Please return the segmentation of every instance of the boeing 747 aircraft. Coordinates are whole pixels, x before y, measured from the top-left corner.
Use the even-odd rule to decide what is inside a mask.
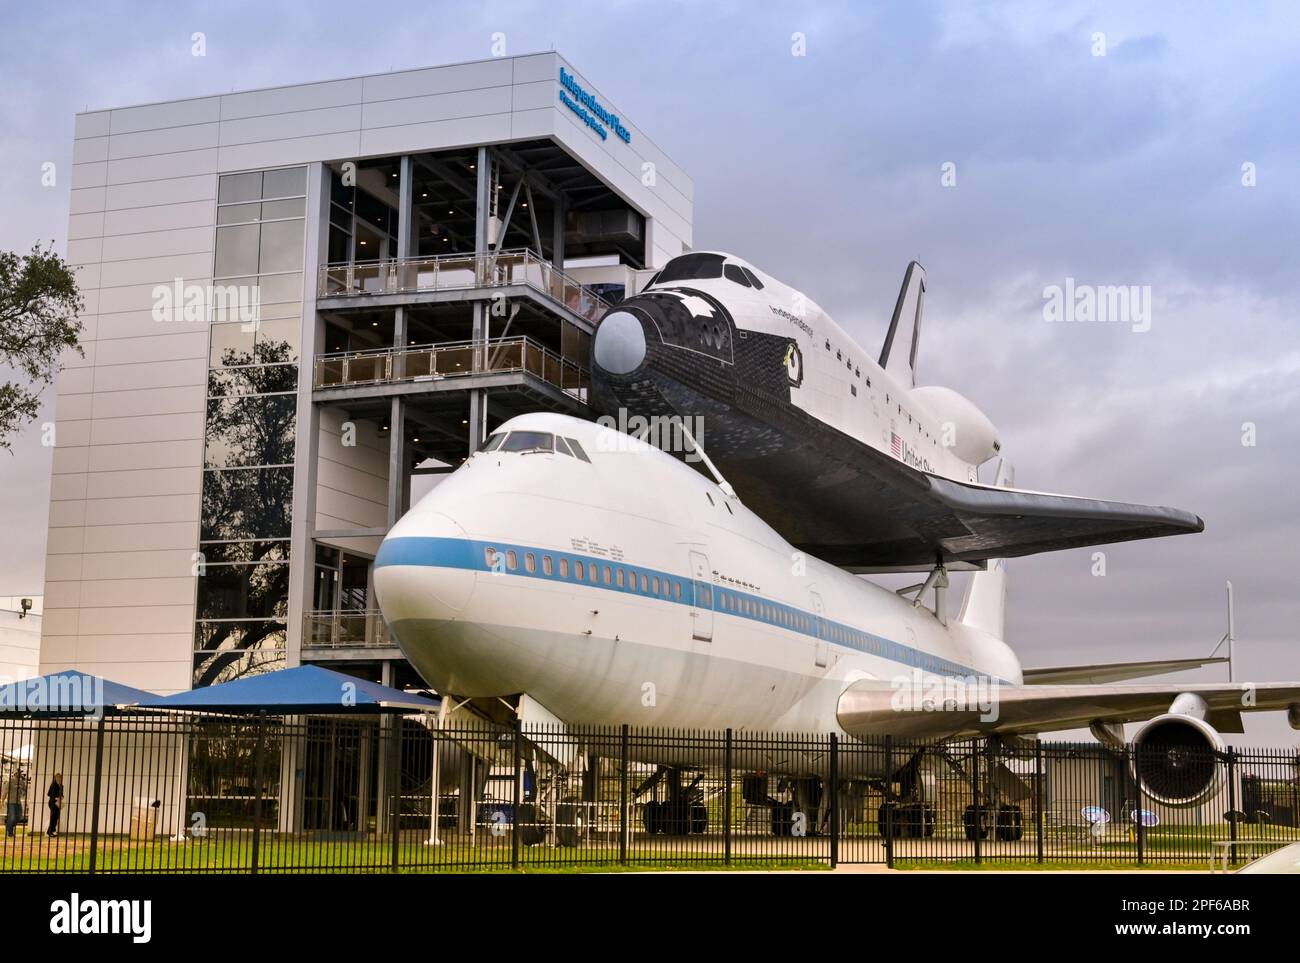
[[[1152,746],[1138,775],[1154,799],[1191,806],[1215,790],[1212,766],[1200,777],[1186,770],[1187,749],[1223,746],[1217,727],[1235,728],[1242,710],[1290,708],[1291,723],[1300,728],[1300,684],[1073,684],[1073,678],[1125,679],[1149,672],[1152,666],[1098,666],[1047,675],[1058,684],[1038,685],[1004,640],[1005,565],[1000,561],[975,574],[959,614],[950,619],[940,598],[932,609],[799,551],[727,489],[669,454],[610,428],[560,415],[540,413],[513,418],[397,523],[382,542],[373,577],[385,619],[410,662],[440,694],[568,724],[620,724],[834,732],[863,738],[885,733],[938,739],[972,734],[1019,735],[1088,725],[1107,742],[1123,738],[1119,723],[1143,721],[1135,741]],[[912,697],[928,685],[961,679],[993,691],[992,705],[926,705]]]

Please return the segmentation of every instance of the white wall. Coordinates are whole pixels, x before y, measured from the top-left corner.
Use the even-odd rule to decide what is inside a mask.
[[[337,408],[325,407],[320,410],[320,424],[315,529],[320,530],[365,528],[385,528],[387,523],[388,445],[387,434],[379,432],[373,421],[355,419],[350,422],[355,428],[354,445],[343,445],[343,427],[347,413]],[[373,555],[378,549],[380,538],[366,538],[332,542],[342,547]]]
[[[32,608],[20,619],[22,596],[0,597],[0,684],[19,681],[36,676],[38,672],[43,605],[43,598],[38,595],[24,596],[32,600]]]

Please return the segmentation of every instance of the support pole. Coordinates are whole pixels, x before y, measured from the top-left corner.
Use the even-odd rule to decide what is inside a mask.
[[[388,477],[388,500],[387,525],[390,530],[406,511],[407,493],[403,483],[407,477],[407,456],[405,438],[405,423],[406,401],[400,397],[393,397],[390,402]]]
[[[1041,740],[1035,739],[1035,766],[1034,799],[1036,834],[1036,858],[1038,863],[1043,863],[1045,858],[1044,847],[1044,803],[1042,790],[1043,774],[1042,745]]]
[[[839,856],[839,803],[838,738],[836,734],[831,732],[830,739],[829,775],[830,813],[829,829],[830,835],[830,864],[832,869],[837,867]]]
[[[441,845],[438,833],[438,809],[439,805],[441,738],[448,704],[448,700],[444,695],[440,700],[438,711],[433,721],[431,742],[432,748],[430,802],[431,810],[429,836],[425,845]]]
[[[512,740],[513,768],[513,830],[511,836],[511,869],[518,869],[520,860],[520,812],[522,801],[522,765],[521,722],[517,718],[513,723]]]
[[[730,727],[725,732],[724,765],[723,825],[724,831],[724,864],[730,867],[732,859],[732,821],[731,817],[733,784],[733,731]]]
[[[626,864],[628,856],[629,823],[630,819],[628,792],[628,780],[630,736],[628,723],[621,726],[620,745],[620,762],[619,773],[620,783],[619,798],[620,802],[619,809],[620,813],[619,830],[619,864]]]
[[[257,875],[259,868],[262,804],[262,787],[263,775],[262,766],[266,711],[259,708],[255,724],[256,731],[254,761],[254,786],[253,819],[251,851],[251,873]]]
[[[92,876],[96,871],[98,840],[99,834],[103,757],[106,717],[105,709],[101,707],[96,733],[96,750],[95,755],[90,848],[88,870]]]

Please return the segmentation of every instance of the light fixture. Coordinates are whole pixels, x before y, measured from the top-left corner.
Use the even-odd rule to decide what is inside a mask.
[[[522,208],[527,208],[528,206],[529,205],[525,202],[521,204]]]
[[[417,437],[413,437],[413,442],[418,443],[420,440],[418,436]]]
[[[376,327],[378,326],[378,322],[376,321],[372,321],[372,327]]]

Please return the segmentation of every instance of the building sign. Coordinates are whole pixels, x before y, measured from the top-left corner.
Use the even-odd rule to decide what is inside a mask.
[[[608,138],[610,130],[625,143],[630,143],[631,135],[618,116],[604,107],[593,94],[584,89],[576,80],[573,75],[561,67],[559,99],[604,141]]]

